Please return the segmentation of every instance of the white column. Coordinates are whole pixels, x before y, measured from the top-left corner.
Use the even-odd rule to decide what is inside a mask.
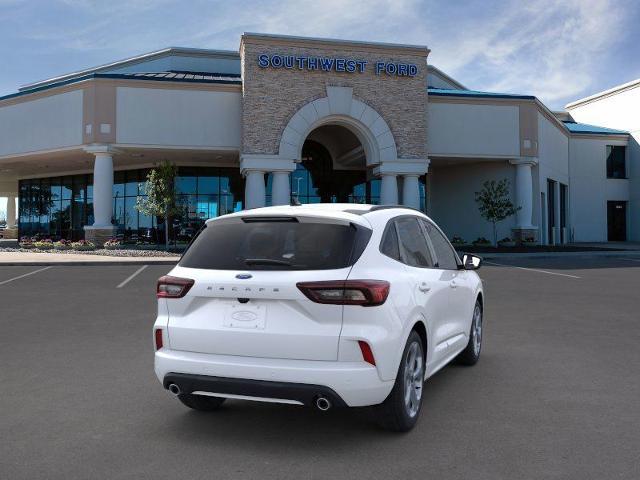
[[[7,199],[7,210],[6,208],[7,216],[6,220],[7,224],[7,228],[14,228],[16,225],[16,207],[15,196],[8,196]]]
[[[533,203],[533,184],[532,167],[535,163],[535,160],[519,159],[510,162],[516,166],[516,180],[515,184],[516,206],[521,207],[516,214],[517,229],[532,229],[537,228],[532,225]]]
[[[265,172],[261,170],[247,170],[245,173],[246,178],[245,191],[245,209],[259,208],[265,206],[265,180],[264,178]]]
[[[112,153],[108,151],[95,152],[93,190],[93,199],[94,221],[93,227],[100,228],[112,228],[113,206],[113,162]]]
[[[272,205],[290,205],[290,187],[289,172],[285,171],[275,171],[271,174],[273,175],[272,186]]]
[[[403,187],[402,204],[409,207],[416,209],[421,210],[420,205],[419,178],[418,174],[412,175],[405,174],[403,177]]]
[[[386,173],[381,173],[381,184],[380,203],[383,205],[398,205],[398,188],[396,174]]]

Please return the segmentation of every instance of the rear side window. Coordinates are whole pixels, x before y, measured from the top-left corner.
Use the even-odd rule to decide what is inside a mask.
[[[395,226],[395,224],[392,220],[386,230],[380,246],[381,253],[397,261],[401,261],[399,247],[397,232]]]
[[[421,220],[431,241],[437,262],[437,267],[441,269],[454,270],[458,269],[458,264],[456,256],[452,247],[448,241],[436,227],[427,221]]]
[[[192,268],[224,270],[319,270],[344,268],[353,264],[361,254],[372,232],[365,228],[351,224],[317,223],[290,218],[261,220],[256,217],[245,217],[247,222],[240,220],[213,222],[204,229],[185,253],[180,262],[180,266]]]
[[[433,262],[426,239],[418,223],[417,217],[405,217],[396,220],[396,226],[400,242],[401,253],[404,263],[416,267],[433,267]]]

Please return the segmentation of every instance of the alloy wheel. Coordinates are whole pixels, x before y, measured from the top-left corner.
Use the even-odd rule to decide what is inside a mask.
[[[404,398],[406,411],[409,417],[415,417],[419,411],[424,379],[424,362],[422,348],[418,342],[414,342],[410,345],[405,362],[405,383]]]
[[[480,352],[482,339],[482,311],[479,305],[476,305],[474,311],[472,331],[473,346],[475,355],[478,356]]]

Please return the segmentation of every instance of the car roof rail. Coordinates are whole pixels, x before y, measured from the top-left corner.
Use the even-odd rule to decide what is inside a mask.
[[[403,205],[375,205],[371,207],[371,209],[366,213],[383,210],[390,209],[406,209],[416,211],[424,214],[425,213],[420,210],[409,206]]]

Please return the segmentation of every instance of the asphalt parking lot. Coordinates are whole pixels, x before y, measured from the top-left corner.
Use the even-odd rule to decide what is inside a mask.
[[[487,301],[482,359],[474,368],[448,366],[426,384],[423,414],[415,430],[403,436],[379,430],[367,409],[320,412],[299,407],[229,401],[221,411],[209,415],[189,411],[163,390],[154,375],[151,330],[155,314],[154,280],[169,270],[170,266],[92,266],[0,267],[0,478],[7,479],[200,479],[413,478],[536,479],[579,479],[640,478],[640,256],[628,259],[604,257],[498,261],[481,268]]]

